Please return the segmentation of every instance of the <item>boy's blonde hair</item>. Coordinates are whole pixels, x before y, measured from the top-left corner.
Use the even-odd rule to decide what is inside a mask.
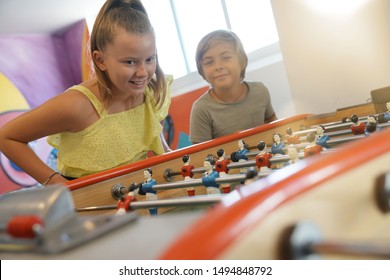
[[[105,4],[102,7],[95,21],[91,35],[90,51],[92,55],[96,51],[105,51],[108,45],[112,43],[116,33],[116,31],[119,27],[125,29],[127,32],[139,34],[154,33],[153,27],[152,27],[145,9],[140,0],[107,0]],[[154,93],[155,106],[161,107],[164,101],[166,94],[166,81],[165,76],[159,64],[157,58],[156,63],[156,71],[148,86]],[[93,55],[92,57],[94,69],[99,85],[102,89],[103,97],[105,100],[109,100],[111,96],[112,83],[107,74],[98,67]]]
[[[217,42],[228,42],[233,44],[235,50],[242,68],[240,75],[242,81],[245,77],[247,64],[248,62],[248,58],[241,41],[237,35],[233,32],[228,30],[216,30],[210,33],[209,33],[202,38],[199,43],[197,47],[196,54],[196,62],[198,73],[205,79],[202,62],[203,57],[206,52]]]

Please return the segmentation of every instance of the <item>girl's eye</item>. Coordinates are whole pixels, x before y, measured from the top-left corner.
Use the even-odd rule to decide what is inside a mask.
[[[129,65],[134,65],[135,63],[135,61],[133,60],[126,60],[125,63]]]

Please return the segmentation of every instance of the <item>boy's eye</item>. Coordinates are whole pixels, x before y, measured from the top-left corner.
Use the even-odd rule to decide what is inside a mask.
[[[203,65],[209,65],[213,63],[214,62],[210,59],[207,59],[203,61]]]
[[[146,63],[151,64],[149,63],[153,63],[156,58],[157,57],[150,57],[152,58],[148,58],[146,61]]]

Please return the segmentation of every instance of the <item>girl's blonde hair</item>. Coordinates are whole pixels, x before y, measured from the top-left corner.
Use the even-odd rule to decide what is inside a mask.
[[[245,77],[247,64],[248,64],[248,58],[241,41],[237,35],[233,32],[228,30],[216,30],[209,33],[202,38],[198,44],[196,52],[196,62],[198,73],[205,79],[202,63],[203,55],[217,42],[228,42],[233,44],[235,50],[242,68],[240,75],[242,81]]]
[[[127,32],[134,33],[141,35],[154,32],[153,28],[150,22],[145,9],[140,0],[107,0],[105,4],[102,7],[96,19],[91,33],[90,44],[90,51],[92,55],[96,51],[105,51],[108,45],[112,43],[116,33],[116,31],[119,27],[125,29]],[[167,88],[165,76],[156,58],[156,70],[155,74],[149,83],[148,88],[154,92],[154,96],[155,106],[161,107],[166,96],[166,92]],[[94,69],[99,85],[102,89],[103,98],[108,101],[112,95],[112,83],[105,71],[100,70],[93,56],[92,57]]]

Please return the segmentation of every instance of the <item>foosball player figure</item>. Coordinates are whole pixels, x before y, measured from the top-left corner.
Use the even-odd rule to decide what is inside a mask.
[[[259,169],[260,172],[266,170],[264,169],[269,169],[271,168],[271,164],[270,160],[272,157],[272,153],[266,151],[266,144],[264,141],[260,141],[257,146],[260,152],[258,154],[255,158],[256,165]]]
[[[205,169],[205,171],[203,175],[202,176],[202,183],[205,187],[206,185],[207,193],[208,195],[215,194],[220,194],[219,184],[215,181],[219,177],[219,173],[213,169],[215,162],[215,160],[211,157],[206,157],[206,158],[203,165]]]
[[[216,170],[219,174],[219,177],[226,177],[229,171],[228,165],[230,162],[230,160],[229,159],[225,157],[225,153],[224,149],[218,149],[217,152],[218,159],[215,164],[215,172]],[[221,184],[220,189],[221,187],[222,193],[228,193],[231,191],[231,187],[230,184]]]
[[[363,134],[364,134],[365,130],[365,123],[359,121],[359,119],[357,115],[352,115],[351,118],[352,125],[351,126],[351,130],[352,134],[356,135]]]
[[[273,143],[271,147],[271,153],[274,155],[281,154],[279,155],[284,155],[285,153],[284,148],[285,150],[285,144],[281,141],[282,137],[280,133],[274,133],[273,136]]]
[[[377,129],[377,120],[375,116],[373,115],[369,115],[367,119],[367,121],[365,129],[365,135],[368,136],[372,133],[374,133]]]
[[[287,128],[286,131],[287,137],[286,135],[286,140],[287,144],[298,144],[300,143],[300,139],[299,135],[297,135],[293,132],[292,128]]]
[[[315,132],[309,132],[307,135],[307,141],[310,143],[304,149],[304,157],[307,157],[315,155],[321,153],[323,149],[321,145],[316,144]]]
[[[153,175],[152,169],[148,168],[144,170],[144,181],[139,189],[139,194],[142,195],[146,195],[146,200],[150,201],[151,200],[156,200],[158,199],[157,195],[157,191],[153,189],[153,186],[157,184],[156,180],[152,179],[152,173]],[[149,213],[152,215],[157,215],[157,209],[158,208],[154,207],[153,208],[149,208]]]
[[[248,158],[246,155],[249,151],[244,140],[240,139],[238,142],[238,147],[239,149],[231,154],[231,160],[234,162],[243,162],[248,160]],[[247,168],[241,168],[240,171],[241,174],[246,173]]]
[[[296,146],[294,145],[289,145],[287,148],[287,154],[289,157],[288,165],[293,164],[299,161],[298,150]]]
[[[274,133],[273,136],[273,143],[271,147],[271,152],[273,155],[273,156],[277,157],[285,154],[285,144],[281,141],[282,139],[282,137],[280,133]],[[283,163],[275,163],[272,168],[277,169],[283,168],[286,165]]]
[[[328,140],[329,142],[329,136],[325,134],[325,127],[322,125],[318,125],[316,128],[316,144],[320,145],[321,146],[326,149],[330,148],[329,147],[327,143]]]
[[[387,102],[386,104],[387,110],[384,114],[384,119],[387,121],[385,122],[390,121],[390,102]]]
[[[381,123],[385,123],[389,121],[390,121],[390,102],[387,102],[386,105],[387,111],[378,115],[378,122]]]
[[[184,155],[182,158],[182,162],[183,160],[184,164],[181,169],[181,173],[184,179],[184,181],[187,181],[192,179],[194,174],[193,175],[192,171],[194,168],[194,166],[190,164],[190,159],[189,155]],[[187,191],[188,196],[195,196],[195,188],[193,187],[189,187],[188,186]]]
[[[224,172],[222,173],[228,174],[229,172],[228,164],[230,164],[230,159],[225,157],[225,153],[224,149],[218,149],[217,153],[218,159],[216,162],[215,166],[215,170],[219,173]]]
[[[115,215],[123,215],[130,211],[130,207],[131,203],[137,201],[137,200],[134,193],[135,189],[139,187],[138,186],[137,184],[133,184],[129,189],[129,191],[127,195],[119,199],[116,206],[117,213],[116,211]]]

